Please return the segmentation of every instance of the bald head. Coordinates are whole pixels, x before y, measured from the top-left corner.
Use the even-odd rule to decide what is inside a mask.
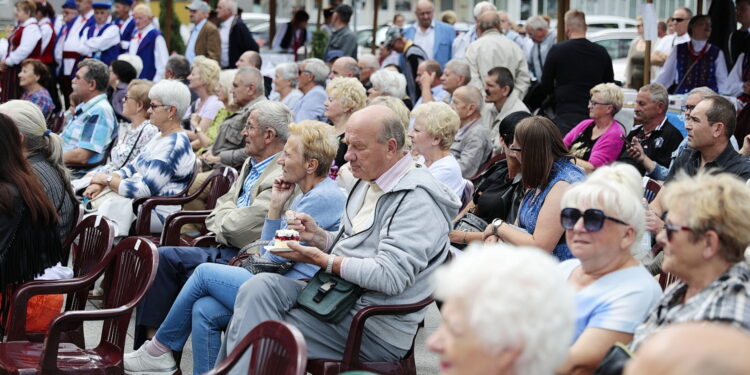
[[[329,77],[331,79],[338,77],[350,77],[359,79],[360,73],[360,69],[356,60],[349,56],[345,56],[337,59],[335,61],[332,65]]]
[[[349,146],[344,159],[349,162],[354,177],[373,182],[405,156],[403,150],[405,139],[405,133],[400,119],[393,110],[384,105],[372,105],[353,113],[346,122],[345,141]]]
[[[477,25],[478,31],[484,32],[491,29],[495,29],[499,31],[501,23],[500,18],[496,12],[485,12],[481,14],[477,20]]]
[[[254,51],[245,51],[240,57],[235,64],[237,68],[248,67],[246,66],[254,67],[257,69],[261,69],[262,63],[262,59],[259,53]]]
[[[431,24],[433,19],[434,11],[434,6],[432,2],[428,0],[418,0],[415,10],[415,13],[420,27],[424,29],[428,28]]]
[[[455,90],[453,95],[468,103],[473,104],[478,108],[481,107],[484,101],[481,91],[477,88],[473,86],[462,86]]]
[[[625,375],[648,374],[677,375],[695,375],[710,374],[737,375],[750,373],[750,335],[746,332],[728,325],[715,323],[696,322],[674,325],[670,326],[648,338],[638,349],[633,358],[625,368]]]

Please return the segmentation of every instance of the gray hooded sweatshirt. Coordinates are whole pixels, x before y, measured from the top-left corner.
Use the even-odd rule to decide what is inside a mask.
[[[345,214],[341,221],[343,233],[333,247],[332,254],[347,257],[341,277],[366,289],[352,311],[352,316],[361,308],[372,305],[395,305],[416,303],[433,294],[433,286],[430,278],[435,269],[444,263],[450,247],[448,236],[451,220],[457,214],[461,204],[453,192],[434,178],[426,168],[414,168],[405,174],[392,190],[386,192],[377,201],[372,225],[363,231],[352,235],[352,219],[362,204],[369,184],[359,179],[352,189],[347,200]],[[376,316],[367,320],[365,328],[387,342],[401,349],[407,350],[411,347],[418,323],[423,320],[426,313],[424,310],[416,313],[396,316]]]

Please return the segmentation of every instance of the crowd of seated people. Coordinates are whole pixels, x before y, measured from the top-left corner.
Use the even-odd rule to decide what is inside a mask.
[[[700,358],[722,360],[729,367],[750,373],[750,364],[704,346],[678,346],[692,360],[669,368],[655,353],[669,352],[666,341],[703,333],[716,342],[750,342],[750,272],[747,264],[750,163],[749,65],[744,63],[746,44],[734,32],[725,45],[711,42],[711,18],[679,7],[669,23],[674,31],[654,53],[661,73],[636,91],[632,129],[614,119],[626,104],[606,51],[586,39],[586,14],[574,9],[565,13],[565,41],[557,42],[546,18],[534,17],[520,30],[491,2],[478,2],[471,31],[456,37],[455,28],[434,18],[435,5],[429,0],[415,2],[415,23],[407,27],[393,23],[380,56],[357,54],[349,5],[328,9],[330,42],[320,58],[295,54],[312,39],[305,30],[308,14],[298,10],[271,46],[290,59],[263,70],[263,55],[239,16],[236,0],[221,0],[214,20],[207,2],[195,0],[188,6],[194,26],[182,55],[170,52],[149,7],[118,0],[110,29],[108,3],[65,2],[66,19],[50,28],[58,38],[46,39],[47,28],[33,21],[35,13],[48,16],[51,5],[22,0],[17,5],[17,20],[9,54],[0,53],[3,94],[0,121],[0,338],[4,329],[14,288],[36,279],[56,280],[73,277],[63,244],[83,215],[102,215],[114,225],[117,242],[131,235],[139,215],[149,215],[150,233],[158,236],[171,214],[188,212],[206,218],[177,229],[193,242],[159,246],[156,276],[135,310],[135,346],[122,354],[125,373],[173,373],[180,370],[180,354],[191,339],[193,373],[206,373],[230,355],[248,333],[269,319],[288,322],[302,332],[309,360],[342,360],[356,313],[370,306],[416,304],[438,298],[442,323],[426,345],[439,356],[441,374],[590,374],[615,368],[631,373],[694,371]],[[360,362],[395,362],[413,354],[415,336],[428,311],[424,308],[401,314],[370,317],[361,332]],[[330,316],[315,311],[315,304],[332,289],[324,286],[349,285],[350,301]],[[224,194],[211,197],[204,183],[218,171],[233,169],[238,176]],[[42,332],[62,307],[61,296],[37,300],[47,311],[34,318]],[[147,214],[132,208],[139,198],[194,197],[189,203],[159,204]],[[739,23],[750,25],[750,0],[735,1]],[[669,116],[670,100],[683,100],[682,123]],[[243,353],[233,372],[246,373],[251,356]],[[695,326],[707,320],[716,326]]]

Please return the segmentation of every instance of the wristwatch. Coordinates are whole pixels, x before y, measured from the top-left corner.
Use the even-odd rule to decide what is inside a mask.
[[[499,236],[498,231],[501,226],[504,222],[504,220],[500,218],[496,218],[498,219],[494,219],[491,223],[493,231],[493,235]]]
[[[107,184],[109,185],[113,179],[114,176],[110,175],[108,175],[106,179]]]

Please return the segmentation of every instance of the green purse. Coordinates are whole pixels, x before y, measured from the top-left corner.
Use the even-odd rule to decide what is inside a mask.
[[[344,280],[321,269],[313,277],[297,297],[297,305],[312,315],[323,321],[331,323],[337,323],[345,317],[365,290],[359,286]]]

